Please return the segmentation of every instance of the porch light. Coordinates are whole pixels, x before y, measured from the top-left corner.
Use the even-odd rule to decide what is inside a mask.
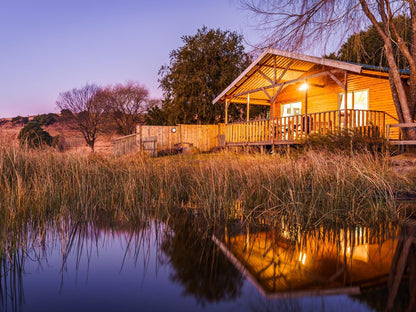
[[[309,87],[307,83],[306,82],[302,84],[299,88],[300,91],[306,91],[308,88]]]

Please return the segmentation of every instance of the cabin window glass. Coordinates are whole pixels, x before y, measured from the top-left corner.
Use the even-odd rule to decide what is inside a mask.
[[[362,90],[358,91],[354,91],[348,92],[347,99],[347,109],[349,109],[368,110],[368,102],[369,104],[368,95],[368,90]],[[341,110],[345,108],[344,93],[340,93],[338,96],[338,100],[339,108]]]
[[[288,116],[297,115],[301,114],[301,109],[302,103],[300,102],[294,102],[292,103],[282,104],[281,107],[281,116],[284,117]]]

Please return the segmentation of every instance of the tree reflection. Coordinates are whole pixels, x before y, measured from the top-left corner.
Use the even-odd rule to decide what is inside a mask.
[[[88,280],[92,252],[98,255],[101,249],[116,235],[124,253],[123,260],[119,267],[122,271],[126,258],[133,259],[135,264],[140,263],[144,266],[144,275],[146,271],[146,266],[149,260],[149,255],[146,251],[153,242],[149,233],[154,227],[158,227],[161,223],[145,221],[139,223],[131,224],[107,219],[87,222],[79,222],[69,219],[52,222],[46,222],[41,224],[16,226],[0,231],[0,311],[22,311],[25,304],[24,283],[25,268],[30,264],[35,264],[42,272],[49,264],[48,256],[53,248],[61,251],[61,262],[60,266],[61,280],[59,292],[64,288],[64,273],[69,271],[78,277],[81,261],[86,260],[86,275],[81,277]],[[139,259],[139,254],[143,254],[143,259]]]
[[[227,300],[231,300],[240,296],[244,278],[239,272],[227,259],[222,253],[220,249],[213,243],[210,231],[206,231],[206,226],[201,226],[195,218],[188,217],[173,220],[169,227],[170,231],[167,231],[161,246],[162,250],[170,260],[170,264],[175,270],[171,277],[172,280],[181,284],[184,288],[184,294],[194,296],[199,304],[203,305],[208,302],[217,302]]]

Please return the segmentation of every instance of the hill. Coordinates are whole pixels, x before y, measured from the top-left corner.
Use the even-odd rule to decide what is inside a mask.
[[[66,121],[59,118],[56,122],[46,126],[41,127],[52,136],[59,136],[65,151],[84,153],[89,153],[91,150],[86,144],[84,139],[81,133],[71,128]],[[0,142],[1,146],[19,145],[18,137],[19,133],[24,126],[24,123],[12,122],[12,118],[4,118],[0,120]],[[95,146],[95,151],[99,153],[104,153],[108,154],[113,152],[112,139],[122,136],[114,130],[107,130],[97,138]],[[30,116],[28,120],[32,120],[36,116]]]

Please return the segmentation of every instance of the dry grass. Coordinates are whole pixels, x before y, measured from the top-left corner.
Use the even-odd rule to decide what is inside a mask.
[[[308,152],[299,156],[279,156],[237,155],[230,153],[211,155],[176,156],[153,159],[136,156],[117,158],[97,154],[88,156],[71,153],[60,153],[53,150],[34,151],[17,148],[1,148],[0,153],[0,220],[5,225],[14,220],[44,220],[71,215],[82,220],[89,220],[108,215],[123,220],[137,220],[144,214],[155,213],[159,215],[173,214],[179,210],[188,209],[196,210],[211,222],[237,217],[252,219],[267,218],[269,223],[284,218],[291,222],[309,226],[325,223],[374,224],[378,222],[397,219],[397,208],[396,195],[402,192],[414,192],[416,188],[414,181],[397,175],[391,168],[387,160],[367,154],[348,155],[340,153]]]

